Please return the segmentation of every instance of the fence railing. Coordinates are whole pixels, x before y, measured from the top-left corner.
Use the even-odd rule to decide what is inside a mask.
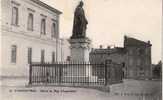
[[[119,73],[118,69],[119,68],[117,64],[117,69],[115,69],[111,63],[102,63],[100,64],[96,63],[82,62],[57,62],[55,63],[32,63],[30,64],[29,75],[29,84],[43,84],[62,85],[84,86],[86,85],[93,86],[97,86],[106,85],[111,82],[109,81],[121,80],[121,78],[113,76],[111,71],[109,70],[114,69],[115,71],[112,72],[117,75],[120,75],[115,73]],[[118,78],[116,79],[109,79],[111,78]],[[111,67],[113,68],[110,68]],[[120,70],[122,69],[119,69]]]

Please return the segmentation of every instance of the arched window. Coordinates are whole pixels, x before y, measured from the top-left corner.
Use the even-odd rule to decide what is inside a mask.
[[[27,29],[33,31],[33,14],[31,12],[28,17],[28,24]]]
[[[43,19],[41,21],[41,34],[45,34],[44,35],[46,34],[46,21],[47,20]]]
[[[54,22],[52,25],[51,32],[51,36],[52,38],[57,37],[56,26],[56,24]]]
[[[18,25],[18,8],[17,7],[13,7],[12,10],[12,24],[14,25]]]

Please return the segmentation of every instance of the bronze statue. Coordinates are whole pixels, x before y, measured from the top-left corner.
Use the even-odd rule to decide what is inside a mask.
[[[77,7],[76,7],[74,15],[73,30],[73,34],[71,38],[75,39],[76,38],[85,38],[86,36],[86,30],[88,22],[85,16],[84,9],[82,8],[84,4],[81,0],[79,4]]]

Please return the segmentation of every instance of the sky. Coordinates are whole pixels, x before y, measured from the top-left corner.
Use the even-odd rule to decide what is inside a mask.
[[[92,41],[93,47],[98,49],[99,45],[103,45],[104,48],[108,46],[108,45],[124,47],[123,46],[124,35],[125,35],[136,38],[140,40],[146,41],[150,40],[152,45],[152,63],[157,63],[160,59],[161,61],[161,31],[162,23],[161,19],[162,15],[162,0],[83,0],[84,2],[84,7],[87,19],[88,19],[87,33],[86,33],[88,38],[89,37]],[[40,0],[55,8],[63,12],[63,13],[60,17],[60,37],[64,38],[68,38],[72,35],[72,31],[73,17],[74,11],[80,0]]]

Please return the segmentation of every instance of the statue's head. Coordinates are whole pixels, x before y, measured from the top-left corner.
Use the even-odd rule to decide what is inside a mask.
[[[82,6],[84,5],[83,1],[80,1],[79,6],[83,7]]]

